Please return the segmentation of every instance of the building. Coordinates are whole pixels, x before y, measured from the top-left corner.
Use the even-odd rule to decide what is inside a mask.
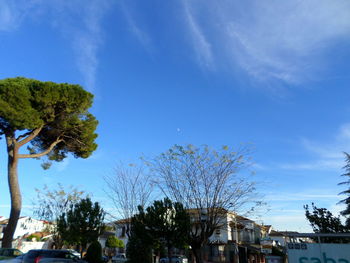
[[[217,229],[209,239],[208,244],[203,249],[203,258],[208,261],[215,262],[247,262],[248,258],[252,262],[265,262],[264,258],[267,251],[263,251],[260,241],[264,238],[266,238],[272,226],[266,226],[260,225],[249,219],[232,212],[227,211],[222,215],[220,223],[221,227]]]
[[[13,238],[14,240],[33,233],[37,232],[41,232],[50,227],[50,223],[46,221],[42,220],[38,220],[30,217],[29,216],[25,216],[19,218],[15,232]],[[5,229],[8,223],[8,219],[4,219],[0,221],[0,238],[2,238],[4,229]]]
[[[266,254],[271,253],[271,249],[269,244],[264,246],[261,244],[261,240],[267,239],[272,228],[270,225],[266,226],[258,224],[252,220],[229,211],[222,209],[219,216],[219,226],[209,238],[208,244],[203,247],[202,252],[202,256],[205,261],[212,262],[238,262],[243,263],[250,259],[250,262],[258,263],[263,262]],[[125,219],[114,222],[116,229],[115,235],[122,240],[126,246],[128,239],[128,233],[130,226],[131,219]],[[206,211],[200,211],[197,209],[188,209],[193,227],[207,220]]]
[[[126,248],[126,244],[128,243],[128,236],[130,229],[131,219],[123,219],[121,220],[115,221],[114,224],[116,229],[116,233],[115,234],[118,239],[122,240]]]
[[[274,241],[274,245],[277,246],[286,247],[287,243],[291,242],[294,243],[311,243],[315,242],[310,238],[306,237],[293,237],[294,234],[298,235],[300,233],[293,231],[278,231],[272,230],[270,234],[269,233],[270,238]]]

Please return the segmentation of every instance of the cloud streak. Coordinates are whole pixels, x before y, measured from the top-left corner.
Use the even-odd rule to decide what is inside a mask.
[[[66,40],[70,42],[76,57],[76,65],[84,80],[84,86],[92,92],[95,88],[96,76],[98,65],[98,51],[103,43],[103,31],[101,25],[104,16],[111,5],[110,0],[91,0],[88,4],[82,0],[65,1],[55,0],[51,1],[35,0],[22,1],[24,0],[10,1],[4,0],[1,5],[0,10],[0,31],[9,32],[16,30],[23,24],[26,19],[42,19],[50,23],[53,28],[61,33]]]
[[[151,52],[152,48],[152,42],[151,38],[148,33],[144,30],[142,30],[140,26],[136,21],[129,7],[125,4],[124,0],[119,2],[120,7],[128,25],[130,31],[141,44],[148,52]]]
[[[187,24],[193,47],[196,54],[196,58],[201,67],[209,69],[213,68],[213,56],[211,48],[211,45],[204,34],[193,13],[190,5],[188,1],[183,1],[184,12],[185,16],[186,24]]]
[[[344,160],[345,158],[343,152],[350,148],[350,123],[346,123],[341,125],[337,133],[330,142],[322,143],[308,139],[304,138],[302,141],[302,145],[305,150],[310,153],[314,156],[314,160],[306,162],[296,163],[288,163],[280,164],[278,168],[289,170],[335,170],[339,171],[345,164]]]
[[[264,199],[267,201],[310,201],[322,199],[328,200],[331,199],[341,200],[340,199],[339,195],[329,194],[314,194],[296,193],[282,193],[278,195],[275,194],[271,195],[267,195]],[[323,188],[320,192],[321,192],[325,191],[324,190]]]
[[[36,8],[42,0],[18,0],[14,1],[8,0],[2,0],[0,7],[0,31],[7,32],[11,32],[18,29],[18,28],[23,22],[26,19],[30,16],[36,17],[40,11]]]
[[[264,1],[251,0],[243,2],[238,0],[206,1],[191,0],[186,2],[183,12],[187,15],[187,29],[193,39],[193,49],[200,56],[199,64],[203,65],[207,60],[211,63],[220,64],[224,67],[230,64],[240,68],[256,80],[265,81],[277,81],[296,85],[304,81],[316,78],[316,73],[322,71],[326,66],[325,54],[329,48],[341,41],[350,41],[350,2],[346,0],[336,0],[332,1],[322,0],[298,1],[291,0],[281,1],[272,0]],[[195,9],[196,16],[189,10],[188,5]]]
[[[83,0],[78,0],[66,2],[57,0],[46,4],[54,16],[52,25],[61,32],[64,37],[71,42],[71,43],[76,55],[76,63],[78,68],[84,79],[86,88],[92,92],[95,88],[96,76],[98,65],[98,49],[102,46],[104,36],[101,24],[104,16],[111,4],[109,0],[96,0],[90,1],[87,5]]]

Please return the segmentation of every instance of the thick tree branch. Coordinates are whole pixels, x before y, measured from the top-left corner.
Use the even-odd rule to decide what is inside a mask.
[[[34,154],[20,154],[19,153],[18,158],[36,158],[41,157],[48,154],[49,153],[50,153],[53,148],[59,143],[63,141],[64,140],[59,138],[54,142],[44,151],[40,153]]]
[[[20,135],[16,138],[16,141],[18,141],[26,137],[32,133],[33,131],[34,130],[30,130],[30,131]]]
[[[30,132],[24,133],[26,134],[20,135],[17,139],[17,141],[24,137],[25,137],[23,140],[22,140],[18,142],[18,146],[20,147],[34,139],[40,132],[42,130],[43,126],[41,126],[35,129]],[[26,137],[24,136],[28,136]]]

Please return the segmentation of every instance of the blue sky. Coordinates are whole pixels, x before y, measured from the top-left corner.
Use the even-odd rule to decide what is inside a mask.
[[[253,147],[252,156],[254,160],[255,180],[260,181],[259,191],[264,194],[270,208],[258,218],[280,230],[310,231],[309,226],[304,218],[303,205],[312,202],[330,209],[336,213],[343,208],[335,204],[342,198],[337,194],[345,189],[338,185],[344,162],[343,151],[350,151],[349,63],[350,59],[350,4],[349,0],[267,1],[209,0],[128,1],[96,0],[47,1],[41,0],[0,0],[0,78],[21,76],[58,82],[79,83],[96,96],[92,111],[100,122],[98,129],[98,150],[87,160],[70,158],[46,171],[40,169],[40,162],[33,160],[21,160],[19,173],[24,205],[23,214],[31,215],[30,207],[35,187],[40,188],[45,184],[54,185],[58,182],[79,187],[89,192],[107,208],[111,206],[103,191],[104,185],[102,177],[111,172],[118,162],[134,162],[141,155],[151,156],[163,152],[174,144],[207,144],[214,147],[225,145],[233,147],[249,142]],[[9,203],[6,176],[5,145],[0,141],[0,215],[9,216]]]

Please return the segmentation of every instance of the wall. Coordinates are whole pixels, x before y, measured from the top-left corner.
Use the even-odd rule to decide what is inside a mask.
[[[46,242],[38,242],[22,241],[24,242],[20,242],[20,244],[14,244],[15,246],[13,247],[16,247],[24,253],[25,253],[32,249],[46,249],[47,247],[47,246]]]

